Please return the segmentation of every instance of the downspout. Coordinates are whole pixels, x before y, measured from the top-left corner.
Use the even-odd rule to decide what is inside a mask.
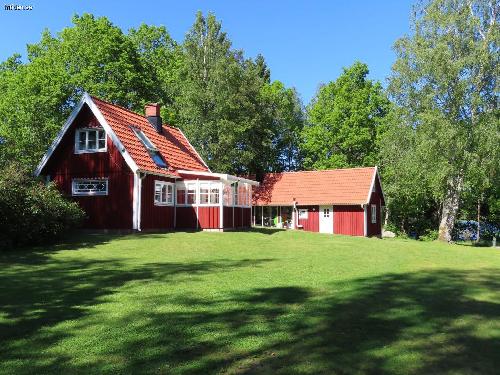
[[[174,232],[176,228],[176,211],[177,207],[176,203],[177,199],[177,190],[176,179],[174,180],[173,199],[174,210],[173,227]]]
[[[200,195],[199,178],[197,178],[196,183],[196,223],[196,230],[200,229],[199,228],[199,213]]]
[[[137,209],[137,230],[139,231],[143,230],[141,228],[141,211],[142,191],[142,181],[146,176],[146,174],[142,174],[141,172],[138,172],[138,190]]]
[[[219,211],[220,209],[219,216],[219,229],[223,231],[224,227],[223,219],[224,219],[223,213],[224,205],[223,206],[224,202],[223,201],[224,197],[223,193],[225,185],[224,182],[220,181],[219,182]]]

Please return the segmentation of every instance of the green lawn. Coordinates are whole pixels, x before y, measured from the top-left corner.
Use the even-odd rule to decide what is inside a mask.
[[[0,254],[0,373],[59,374],[91,373],[230,374],[329,374],[376,373],[401,374],[464,373],[491,374],[500,372],[500,250],[406,240],[387,240],[343,237],[299,232],[254,231],[227,233],[182,233],[118,236],[88,235],[61,246]]]

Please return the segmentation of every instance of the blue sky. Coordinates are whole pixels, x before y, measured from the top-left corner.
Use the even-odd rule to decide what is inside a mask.
[[[272,77],[296,88],[306,105],[314,95],[319,84],[335,79],[342,72],[342,67],[351,65],[355,60],[366,62],[370,69],[370,77],[385,82],[395,57],[392,48],[396,39],[409,32],[409,18],[413,1],[404,0],[312,1],[282,1],[242,0],[194,1],[187,0],[169,1],[123,1],[70,0],[48,1],[32,0],[14,1],[8,0],[5,4],[33,5],[32,11],[7,11],[0,8],[0,61],[17,52],[24,54],[26,44],[38,41],[43,28],[47,28],[54,33],[71,24],[72,15],[87,12],[100,16],[106,16],[125,31],[142,23],[166,26],[173,38],[181,41],[194,20],[195,11],[214,12],[223,25],[235,47],[245,50],[246,56],[264,55],[271,69]]]

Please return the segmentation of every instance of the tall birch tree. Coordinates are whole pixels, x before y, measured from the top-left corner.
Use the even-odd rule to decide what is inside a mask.
[[[450,241],[452,232],[464,191],[468,185],[477,192],[479,200],[482,190],[489,186],[499,171],[499,158],[498,145],[500,140],[498,79],[500,62],[498,17],[500,12],[498,0],[436,0],[421,2],[415,9],[412,33],[397,41],[395,47],[397,57],[390,80],[389,91],[404,116],[402,123],[413,131],[412,145],[399,144],[400,149],[407,147],[414,153],[419,179],[415,184],[425,184],[440,206],[439,240]]]

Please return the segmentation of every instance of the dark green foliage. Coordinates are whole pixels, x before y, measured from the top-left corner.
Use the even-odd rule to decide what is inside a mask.
[[[378,140],[383,132],[386,116],[390,108],[390,104],[379,82],[375,82],[367,79],[368,69],[366,64],[356,62],[350,68],[345,68],[341,76],[336,80],[322,86],[308,108],[308,119],[309,125],[304,128],[303,141],[301,148],[304,158],[304,166],[308,169],[320,169],[371,166],[375,164],[378,158]]]
[[[474,202],[486,200],[486,192],[497,183],[500,172],[500,127],[498,105],[498,81],[500,62],[498,51],[500,41],[498,1],[433,0],[420,2],[415,10],[411,34],[398,40],[395,45],[397,57],[389,83],[389,92],[398,109],[398,114],[389,131],[381,153],[387,176],[394,176],[395,185],[408,184],[408,189],[394,189],[394,198],[400,200],[412,192],[423,193],[436,204],[435,208],[440,214],[439,227],[441,240],[450,242],[452,229],[464,201]]]
[[[214,15],[210,14],[206,17],[199,13],[184,42],[180,45],[172,39],[165,27],[142,25],[126,34],[104,17],[97,18],[89,14],[74,17],[72,26],[64,29],[55,36],[45,30],[39,42],[28,46],[28,61],[24,65],[16,54],[0,65],[0,136],[4,141],[0,155],[0,165],[15,159],[33,170],[83,91],[141,113],[145,102],[159,102],[163,104],[162,115],[165,122],[181,127],[212,169],[220,172],[261,174],[270,171],[295,168],[298,162],[298,138],[303,122],[302,106],[295,91],[276,81],[270,81],[271,74],[262,55],[254,60],[245,58],[242,51],[233,49],[229,39]]]
[[[40,181],[33,178],[17,164],[13,164],[0,170],[0,249],[25,245],[31,245],[50,242],[57,240],[68,231],[77,227],[81,224],[84,214],[77,204],[64,199],[53,184],[46,185]]]

